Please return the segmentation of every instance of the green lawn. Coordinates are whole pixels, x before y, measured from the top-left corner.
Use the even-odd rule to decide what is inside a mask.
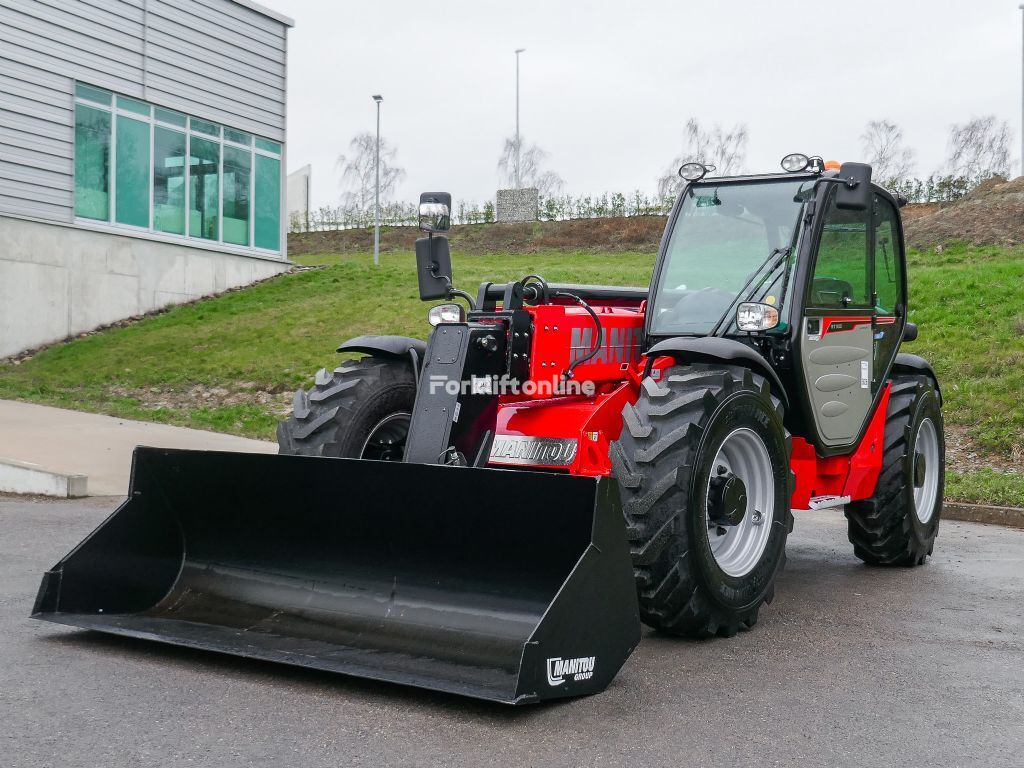
[[[286,275],[256,286],[169,311],[123,328],[117,328],[49,348],[20,365],[0,365],[0,396],[104,413],[269,438],[273,436],[276,421],[287,411],[290,391],[309,382],[317,368],[337,365],[334,347],[345,338],[365,333],[396,333],[425,337],[427,305],[419,302],[411,253],[386,253],[376,269],[369,254],[306,256],[299,261],[324,268]],[[1024,436],[1024,307],[1021,302],[1024,279],[1024,249],[951,247],[940,253],[910,254],[911,318],[920,325],[921,339],[904,347],[933,361],[942,383],[948,421],[962,425],[982,449],[1003,457],[1022,450]],[[654,259],[647,253],[598,254],[549,252],[527,255],[454,255],[456,284],[473,292],[482,279],[500,281],[538,272],[553,281],[646,285]],[[973,473],[950,478],[951,495],[1024,505],[1024,476]]]
[[[19,399],[127,417],[270,438],[296,387],[308,384],[317,369],[339,364],[334,349],[342,340],[365,333],[398,334],[426,337],[426,304],[419,301],[412,253],[384,253],[377,269],[368,255],[305,257],[300,262],[329,265],[322,269],[289,274],[240,291],[174,309],[126,327],[117,328],[49,348],[21,365],[0,366],[0,398]],[[556,281],[646,285],[654,260],[650,254],[622,253],[598,256],[554,252],[523,256],[455,256],[455,282],[473,292],[482,280],[503,281],[537,271]]]

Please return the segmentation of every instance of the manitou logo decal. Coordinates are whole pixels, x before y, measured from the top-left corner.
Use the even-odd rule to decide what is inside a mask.
[[[595,665],[595,657],[585,657],[570,659],[563,659],[559,657],[547,659],[547,679],[550,686],[554,687],[563,684],[567,676],[575,681],[586,680],[592,677]]]
[[[644,333],[638,328],[611,328],[604,336],[603,343],[599,351],[587,361],[586,365],[601,363],[635,363],[640,359]],[[594,348],[594,330],[590,328],[573,328],[571,335],[571,348],[570,352],[571,362],[575,362],[587,356]]]
[[[497,435],[493,441],[488,461],[495,464],[514,465],[570,466],[577,455],[577,440],[570,438],[542,438],[530,436],[515,436]]]

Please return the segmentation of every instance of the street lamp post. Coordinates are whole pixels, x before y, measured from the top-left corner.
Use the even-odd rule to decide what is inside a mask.
[[[1021,107],[1022,111],[1021,138],[1021,175],[1024,176],[1024,14],[1022,12],[1022,103]],[[1024,12],[1024,3],[1018,6]]]
[[[376,182],[375,185],[375,216],[374,239],[374,266],[379,265],[380,216],[380,109],[383,98],[381,95],[373,95],[373,99],[376,104],[377,109],[376,122],[376,144],[375,167]]]
[[[520,135],[520,87],[519,68],[520,54],[525,51],[525,48],[520,48],[515,50],[516,62],[516,112],[515,135],[515,186],[517,189],[521,188],[520,159],[521,148]]]

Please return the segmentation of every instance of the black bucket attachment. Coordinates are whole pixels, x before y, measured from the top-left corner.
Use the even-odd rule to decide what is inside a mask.
[[[599,692],[607,686],[639,641],[640,629],[634,583],[617,491],[612,481],[543,473],[305,457],[137,448],[128,500],[44,577],[32,616],[56,623],[376,679],[513,704]]]

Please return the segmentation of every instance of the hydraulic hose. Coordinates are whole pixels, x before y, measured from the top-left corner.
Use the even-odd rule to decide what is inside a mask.
[[[604,331],[599,317],[589,304],[580,297],[574,294],[564,291],[554,291],[553,296],[567,298],[574,301],[589,313],[594,322],[596,329],[596,341],[594,347],[583,357],[571,363],[562,376],[567,380],[573,378],[575,368],[580,365],[587,362],[597,355],[603,346],[603,341]]]

